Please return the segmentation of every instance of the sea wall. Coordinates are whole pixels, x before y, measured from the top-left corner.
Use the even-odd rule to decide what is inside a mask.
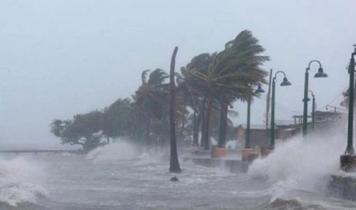
[[[349,200],[353,200],[356,201],[356,177],[352,176],[342,175],[332,175],[328,186],[328,193],[333,196]]]

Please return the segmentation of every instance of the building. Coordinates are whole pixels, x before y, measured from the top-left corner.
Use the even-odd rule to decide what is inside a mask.
[[[296,135],[302,131],[303,119],[303,115],[293,115],[293,121],[277,121],[276,123],[275,138],[281,140],[286,140]],[[342,120],[344,113],[340,112],[332,111],[334,112],[326,111],[315,111],[315,130],[328,129],[331,127],[335,126],[335,123],[338,123],[341,118]],[[250,143],[251,147],[269,147],[270,136],[270,129],[266,129],[265,125],[250,125]],[[240,145],[245,145],[246,135],[246,125],[242,124],[235,128],[236,137]],[[308,116],[308,125],[310,128],[312,124],[311,120],[311,116]]]

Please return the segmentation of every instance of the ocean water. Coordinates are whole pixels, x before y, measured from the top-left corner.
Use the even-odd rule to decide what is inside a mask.
[[[326,192],[329,174],[338,172],[337,160],[339,153],[334,152],[343,149],[341,143],[336,140],[329,140],[325,144],[325,139],[321,138],[307,143],[298,138],[279,144],[274,153],[263,159],[259,159],[252,164],[248,173],[234,174],[222,168],[208,168],[194,164],[189,159],[189,153],[180,152],[183,172],[177,175],[179,182],[173,182],[169,181],[173,174],[168,173],[168,153],[160,150],[148,151],[142,151],[125,142],[110,145],[97,149],[86,155],[64,154],[43,154],[3,156],[0,160],[0,210],[7,210],[70,210],[163,209],[312,209],[356,209],[356,203],[354,202],[330,197]]]

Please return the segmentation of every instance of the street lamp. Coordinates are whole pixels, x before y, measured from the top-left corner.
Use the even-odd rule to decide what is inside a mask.
[[[315,127],[315,115],[316,103],[315,96],[313,92],[314,91],[309,90],[310,94],[311,92],[312,100],[312,129],[316,128]]]
[[[308,94],[309,73],[312,62],[313,63],[318,63],[319,66],[318,71],[314,76],[316,78],[323,78],[327,77],[327,74],[324,72],[320,61],[316,60],[311,60],[309,63],[307,69],[306,67],[305,75],[304,92],[304,96],[303,101],[304,105],[303,110],[303,135],[305,136],[307,133],[307,127],[308,101],[309,101]]]
[[[347,171],[355,171],[356,167],[356,157],[354,152],[353,143],[353,122],[354,100],[354,80],[355,64],[355,60],[354,56],[356,55],[356,46],[354,45],[355,48],[353,53],[351,55],[350,64],[348,70],[349,76],[350,74],[349,81],[349,90],[348,94],[349,98],[348,111],[348,129],[347,142],[347,146],[344,155],[340,156],[341,168]]]
[[[251,108],[251,100],[252,94],[250,94],[248,99],[247,102],[247,126],[245,144],[245,148],[250,148],[250,124]],[[264,93],[264,89],[263,91],[261,84],[258,84],[256,91],[255,89],[255,94],[257,94]]]
[[[354,101],[354,80],[355,64],[355,60],[354,56],[356,55],[356,48],[355,46],[354,51],[351,55],[351,58],[349,68],[349,76],[350,74],[349,83],[349,91],[348,96],[349,94],[348,119],[348,136],[347,147],[345,153],[346,154],[350,155],[354,155],[353,140],[353,121]]]
[[[284,71],[277,71],[274,76],[272,82],[272,97],[271,114],[271,124],[270,141],[271,146],[270,144],[271,149],[274,149],[275,139],[275,85],[278,74],[282,73],[284,77],[282,82],[281,82],[280,86],[290,86],[291,84],[288,80]]]

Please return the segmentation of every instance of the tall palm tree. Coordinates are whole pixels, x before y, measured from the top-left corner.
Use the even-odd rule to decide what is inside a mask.
[[[224,50],[220,52],[211,54],[204,53],[193,58],[192,60],[182,72],[187,83],[196,89],[204,97],[203,108],[206,114],[203,114],[202,139],[205,143],[204,148],[209,150],[209,126],[211,110],[214,104],[219,104],[221,111],[219,146],[223,147],[225,144],[226,128],[228,105],[232,103],[235,99],[246,100],[253,92],[253,86],[265,82],[264,77],[268,74],[260,67],[265,61],[270,60],[268,56],[259,55],[264,51],[262,46],[258,44],[258,40],[254,37],[250,31],[245,30],[238,34],[236,38],[226,43]]]
[[[180,173],[181,171],[179,163],[177,150],[176,133],[176,103],[176,95],[175,74],[175,61],[178,49],[178,47],[175,47],[175,48],[172,55],[170,67],[170,108],[169,112],[170,116],[170,166],[169,171],[172,172],[176,173]]]
[[[227,94],[221,93],[218,98],[221,109],[220,123],[221,121],[219,140],[219,147],[224,147],[226,139],[226,125],[228,106],[231,103],[236,100],[241,100],[245,101],[249,99],[251,95],[254,96],[253,88],[261,83],[265,83],[265,77],[267,76],[267,72],[261,68],[263,63],[269,60],[269,56],[261,55],[265,50],[260,44],[259,46],[258,40],[254,37],[250,31],[246,30],[238,34],[236,38],[226,43],[224,51],[220,55],[216,70],[221,75],[219,78],[224,85],[223,91]]]
[[[202,146],[206,149],[209,149],[209,129],[210,115],[212,107],[213,99],[213,90],[211,85],[212,73],[211,69],[213,65],[214,58],[216,54],[203,53],[193,58],[185,67],[181,69],[182,74],[187,87],[190,90],[193,103],[192,104],[193,110],[200,110],[201,122],[201,128],[202,132],[201,141]]]

